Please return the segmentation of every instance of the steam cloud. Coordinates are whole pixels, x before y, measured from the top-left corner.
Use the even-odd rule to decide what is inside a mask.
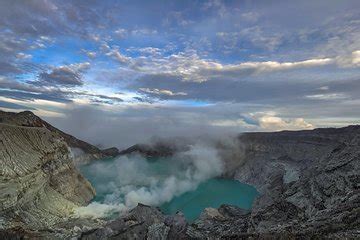
[[[223,164],[218,155],[217,151],[213,148],[204,145],[196,144],[190,148],[187,152],[180,153],[173,157],[159,159],[155,161],[147,160],[140,156],[125,157],[125,156],[119,157],[113,161],[104,161],[95,163],[88,167],[87,171],[91,181],[95,185],[98,195],[103,195],[100,201],[94,202],[85,207],[81,207],[76,210],[76,215],[82,217],[107,217],[115,213],[121,213],[129,210],[133,208],[139,203],[155,206],[158,206],[169,201],[173,198],[191,190],[195,190],[201,182],[220,175],[223,170]]]

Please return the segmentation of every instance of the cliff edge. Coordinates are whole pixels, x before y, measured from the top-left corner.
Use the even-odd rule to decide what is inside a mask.
[[[74,165],[69,146],[61,135],[56,132],[51,131],[45,127],[40,125],[36,126],[14,125],[10,122],[2,122],[0,128],[0,229],[24,228],[25,229],[47,229],[56,224],[65,221],[72,213],[74,208],[80,206],[87,204],[95,195],[95,191],[91,185],[77,170]]]

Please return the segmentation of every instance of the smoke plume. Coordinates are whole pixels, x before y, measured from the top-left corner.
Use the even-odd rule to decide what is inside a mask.
[[[214,177],[221,175],[223,168],[223,164],[218,155],[217,151],[213,148],[201,144],[197,144],[190,147],[188,151],[179,153],[172,157],[153,160],[144,158],[138,155],[129,157],[125,156],[118,157],[114,160],[104,160],[85,167],[84,172],[95,187],[98,195],[96,201],[85,207],[78,208],[75,213],[79,216],[88,217],[107,217],[115,213],[121,213],[129,210],[133,208],[139,203],[155,206],[158,206],[188,191],[195,190],[200,183]]]

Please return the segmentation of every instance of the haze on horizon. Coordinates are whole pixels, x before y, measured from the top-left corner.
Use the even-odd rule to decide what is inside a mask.
[[[246,0],[232,1],[211,0],[207,1],[103,1],[81,0],[71,1],[49,0],[1,0],[0,8],[0,109],[7,111],[31,110],[58,128],[92,143],[123,148],[150,139],[154,136],[166,137],[211,134],[239,133],[245,131],[273,131],[285,129],[311,129],[315,127],[342,126],[359,123],[360,115],[360,0],[255,1]]]

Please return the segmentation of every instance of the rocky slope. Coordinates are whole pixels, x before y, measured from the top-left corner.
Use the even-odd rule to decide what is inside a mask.
[[[333,129],[316,129],[312,131],[303,131],[291,132],[287,131],[276,133],[253,133],[245,134],[239,137],[239,142],[242,155],[237,158],[235,170],[228,173],[243,182],[247,182],[256,186],[263,194],[255,202],[250,218],[252,225],[248,231],[253,232],[265,232],[276,233],[289,232],[300,236],[310,234],[328,235],[330,237],[359,236],[360,222],[360,126],[350,126],[345,128]],[[235,163],[227,159],[231,166]]]
[[[72,160],[68,145],[60,135],[50,131],[44,127],[37,127],[19,126],[1,123],[0,130],[0,229],[11,229],[15,228],[32,229],[48,229],[58,223],[66,220],[71,214],[75,207],[87,204],[91,200],[96,193],[90,184],[76,169]]]
[[[91,160],[107,157],[115,156],[119,154],[119,150],[116,148],[111,148],[102,150],[84,141],[80,140],[75,137],[68,134],[56,128],[40,118],[29,111],[26,111],[18,113],[6,112],[0,110],[0,123],[8,124],[12,125],[32,127],[44,127],[50,131],[59,135],[60,135],[71,149],[74,159],[77,162],[83,163],[87,162]]]

